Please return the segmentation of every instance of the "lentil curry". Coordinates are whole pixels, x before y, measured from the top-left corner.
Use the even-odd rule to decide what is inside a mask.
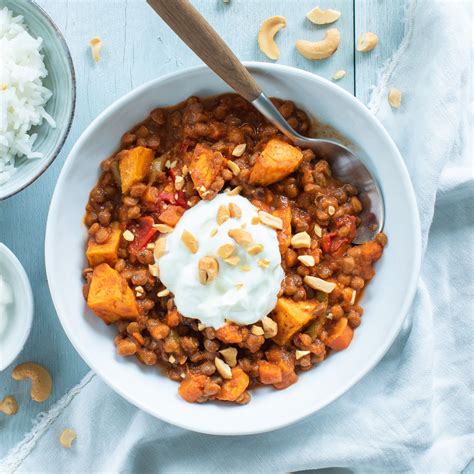
[[[358,246],[352,245],[362,208],[357,189],[349,183],[341,183],[332,176],[330,166],[311,151],[294,147],[246,101],[232,94],[203,99],[192,97],[175,107],[154,109],[145,121],[123,135],[119,151],[102,162],[100,179],[91,192],[85,216],[89,237],[86,253],[89,265],[84,271],[84,295],[91,310],[106,323],[116,325],[115,342],[119,355],[134,356],[143,364],[164,367],[168,377],[180,383],[179,393],[187,402],[203,402],[216,399],[242,404],[250,401],[250,389],[260,385],[269,385],[282,390],[298,381],[298,374],[322,362],[331,352],[346,349],[351,342],[354,329],[360,325],[363,309],[358,303],[364,287],[375,274],[373,265],[381,256],[388,239],[381,232],[374,240]],[[155,260],[157,237],[171,231],[185,212],[203,199],[211,200],[220,192],[239,193],[260,209],[268,224],[277,228],[284,277],[275,308],[267,317],[251,326],[240,326],[231,322],[220,328],[205,327],[198,320],[185,317],[177,311],[172,294],[161,284]],[[292,127],[302,134],[309,134],[310,122],[306,114],[289,101],[271,99]]]

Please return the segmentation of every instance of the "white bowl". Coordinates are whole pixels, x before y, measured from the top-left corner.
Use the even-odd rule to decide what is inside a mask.
[[[89,366],[113,389],[136,406],[163,420],[194,431],[223,435],[237,435],[263,432],[286,426],[322,408],[343,394],[375,366],[389,348],[399,331],[413,297],[420,266],[420,228],[415,197],[408,174],[397,148],[380,123],[357,99],[334,84],[313,74],[289,67],[264,63],[246,63],[256,80],[269,95],[292,100],[306,111],[333,126],[358,146],[378,179],[385,197],[386,211],[386,228],[390,243],[377,267],[377,275],[365,291],[362,303],[365,309],[361,327],[356,330],[353,342],[347,350],[332,355],[320,365],[301,375],[298,383],[283,391],[264,388],[252,392],[252,401],[246,406],[232,406],[216,403],[188,404],[177,395],[178,384],[168,379],[154,368],[146,367],[132,360],[117,356],[113,341],[116,329],[108,327],[87,308],[83,298],[81,273],[85,263],[86,230],[82,220],[89,193],[99,177],[99,163],[118,148],[121,135],[146,117],[154,107],[177,104],[191,95],[206,96],[228,92],[230,88],[206,67],[192,68],[151,81],[128,94],[109,107],[85,131],[72,149],[57,183],[49,212],[45,243],[46,267],[51,294],[60,320],[70,340]]]
[[[14,299],[13,306],[13,310],[9,312],[9,319],[4,333],[0,337],[0,372],[8,367],[21,351],[27,339],[31,329],[34,308],[32,291],[28,277],[22,265],[16,257],[4,244],[0,243],[0,273],[5,279],[12,290]]]

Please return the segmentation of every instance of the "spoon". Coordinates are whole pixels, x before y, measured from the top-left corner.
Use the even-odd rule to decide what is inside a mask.
[[[364,208],[359,216],[362,220],[353,243],[360,244],[371,240],[382,230],[384,221],[384,205],[382,193],[376,181],[360,158],[346,147],[334,141],[304,137],[292,128],[264,93],[249,72],[218,34],[192,5],[188,0],[147,0],[148,3],[169,26],[208,66],[240,95],[248,101],[269,121],[275,126],[296,145],[303,149],[311,149],[317,158],[328,161],[335,176],[342,182],[354,185],[359,191],[359,198]]]

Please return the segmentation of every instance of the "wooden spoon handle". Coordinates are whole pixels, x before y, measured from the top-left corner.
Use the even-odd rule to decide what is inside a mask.
[[[262,92],[259,86],[247,70],[223,40],[188,0],[147,0],[148,3],[169,26],[207,65],[239,94],[250,102],[256,99]]]

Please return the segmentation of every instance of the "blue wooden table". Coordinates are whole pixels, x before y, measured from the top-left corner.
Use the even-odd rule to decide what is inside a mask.
[[[39,4],[48,12],[64,34],[71,50],[77,77],[77,101],[76,114],[70,135],[59,157],[41,178],[20,194],[0,203],[0,239],[18,256],[30,277],[35,299],[35,317],[31,334],[23,351],[13,365],[0,374],[0,399],[11,393],[19,400],[20,412],[12,417],[0,416],[0,458],[29,431],[36,416],[50,406],[81,379],[88,369],[68,341],[59,323],[49,294],[44,265],[44,234],[49,204],[58,174],[72,146],[82,132],[97,115],[117,99],[134,88],[158,76],[200,63],[198,59],[147,6],[144,0],[38,0]],[[241,59],[269,61],[258,49],[256,38],[260,23],[270,15],[284,15],[288,26],[278,34],[277,41],[282,52],[279,63],[298,67],[330,79],[336,70],[343,69],[347,74],[338,84],[358,97],[363,102],[367,104],[372,86],[376,84],[378,71],[397,48],[403,36],[403,0],[256,0],[193,0],[195,4]],[[293,45],[300,38],[315,41],[323,38],[325,27],[314,26],[305,17],[305,13],[317,5],[340,10],[343,14],[335,25],[341,32],[340,49],[329,59],[322,61],[309,61],[298,54]],[[27,390],[11,379],[11,370],[18,362],[37,361],[49,369],[54,379],[54,390],[49,400],[42,404],[31,401]],[[380,41],[375,50],[366,54],[355,52],[355,40],[364,31],[372,31],[378,34]],[[97,65],[92,62],[88,40],[97,35],[103,39],[102,59]]]

